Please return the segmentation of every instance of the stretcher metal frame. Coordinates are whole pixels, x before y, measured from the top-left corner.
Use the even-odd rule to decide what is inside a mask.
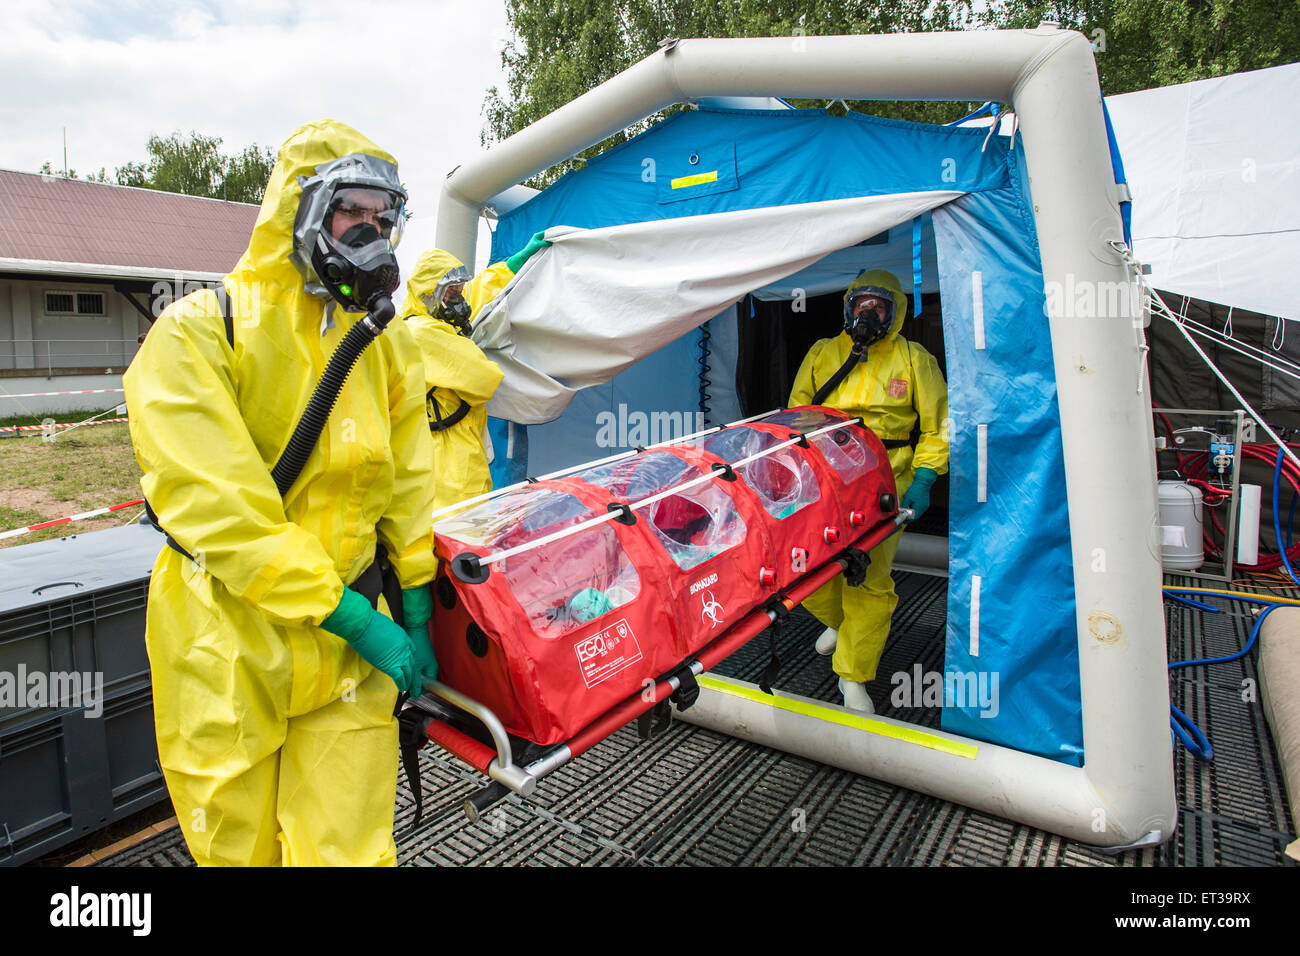
[[[861,534],[838,554],[781,591],[770,596],[715,639],[640,692],[633,694],[564,742],[550,745],[543,755],[517,764],[513,746],[502,722],[490,708],[436,680],[425,682],[427,694],[411,704],[430,717],[423,731],[427,738],[491,778],[492,783],[469,797],[462,806],[472,822],[509,791],[527,797],[535,791],[538,781],[616,732],[621,727],[670,699],[683,711],[695,700],[693,694],[687,702],[679,694],[684,684],[692,682],[770,627],[783,612],[773,609],[773,602],[787,613],[863,555],[900,530],[913,514],[904,508],[864,529]],[[455,725],[468,717],[479,723],[494,743],[487,745]],[[777,451],[791,442],[770,448]]]

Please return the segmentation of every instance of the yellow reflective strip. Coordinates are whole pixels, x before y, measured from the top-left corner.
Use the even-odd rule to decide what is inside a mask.
[[[916,729],[898,727],[889,723],[803,701],[767,695],[757,688],[733,684],[703,675],[696,679],[699,685],[727,694],[792,712],[914,744],[969,759],[976,759],[979,747],[969,743],[955,741]]]
[[[705,183],[718,181],[718,171],[714,170],[706,173],[702,173],[673,179],[671,181],[671,189],[677,189]]]

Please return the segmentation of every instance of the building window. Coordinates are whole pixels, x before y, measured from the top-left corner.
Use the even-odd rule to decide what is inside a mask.
[[[45,296],[45,314],[50,315],[78,315],[101,316],[105,315],[104,294],[99,292],[56,292],[46,291]]]

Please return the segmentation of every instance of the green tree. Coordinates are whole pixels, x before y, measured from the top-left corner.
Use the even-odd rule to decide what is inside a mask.
[[[68,170],[66,174],[62,171],[53,171],[50,161],[46,160],[39,169],[39,173],[46,176],[58,176],[73,179],[77,179],[78,175],[75,169]],[[85,181],[104,183],[109,182],[105,170],[102,166],[99,172],[88,174],[84,177]]]
[[[507,90],[489,89],[484,105],[486,126],[480,137],[485,146],[513,134],[652,53],[662,38],[824,35],[902,32],[963,28],[971,19],[969,4],[903,0],[885,4],[847,0],[739,0],[726,4],[700,4],[687,0],[581,0],[557,5],[547,0],[509,0],[507,18],[514,35],[501,54],[507,73]],[[871,102],[849,106],[883,116],[943,123],[969,112],[969,104]],[[578,158],[584,159],[637,134],[671,109],[584,151]],[[537,179],[536,186],[551,182],[574,164],[571,160],[556,166]],[[824,106],[821,101],[792,100],[794,106]]]
[[[147,145],[149,160],[140,163],[130,162],[114,171],[117,184],[239,202],[260,203],[274,160],[272,149],[253,144],[234,156],[223,155],[220,150],[222,139],[192,132],[187,140],[177,131],[167,137],[151,136]]]
[[[1102,88],[1110,95],[1300,60],[1300,5],[1293,0],[1002,0],[976,4],[962,0],[894,0],[885,3],[848,0],[737,0],[724,4],[699,4],[691,0],[577,0],[559,5],[547,0],[509,0],[507,14],[513,36],[501,54],[507,73],[506,90],[490,89],[484,103],[485,127],[480,137],[485,145],[504,139],[652,53],[661,38],[826,35],[1032,27],[1046,18],[1082,32],[1094,42]],[[974,103],[876,102],[850,103],[850,108],[882,116],[931,123],[948,122],[965,114]],[[582,160],[627,139],[664,114],[660,114],[578,154]],[[546,185],[575,164],[568,160],[537,178],[533,185]],[[794,106],[820,106],[824,103],[793,99]]]
[[[1300,61],[1300,5],[1291,0],[1076,0],[1064,2],[1031,2],[1027,0],[1005,0],[992,11],[991,24],[1006,28],[1031,26],[1047,18],[1084,33],[1093,40],[1102,88],[1107,95],[1152,88]]]
[[[275,155],[272,149],[254,144],[246,148],[242,153],[227,158],[222,185],[222,198],[233,202],[260,203],[274,163]]]

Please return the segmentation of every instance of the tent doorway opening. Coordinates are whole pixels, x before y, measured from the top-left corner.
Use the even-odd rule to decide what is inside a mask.
[[[750,293],[736,307],[737,350],[735,388],[743,418],[786,406],[800,365],[815,342],[838,335],[843,329],[843,298],[849,283],[863,270],[886,268],[898,278],[909,300],[909,314],[900,335],[921,345],[934,356],[947,380],[941,296],[937,288],[937,273],[926,269],[919,308],[915,305],[911,271],[898,268],[897,256],[888,255],[890,232],[877,237],[828,257],[811,268],[816,269],[828,260],[842,258],[853,263],[851,270],[842,274],[841,288],[809,295],[800,282],[812,278],[801,273],[784,280],[778,288],[770,287]],[[945,472],[932,490],[930,507],[920,520],[908,526],[908,534],[947,536],[949,524],[949,480]],[[924,253],[927,264],[934,262],[935,250],[932,233]],[[910,242],[910,229],[900,227],[892,232],[907,233]],[[878,255],[845,255],[864,252]],[[813,288],[825,287],[824,279]]]

